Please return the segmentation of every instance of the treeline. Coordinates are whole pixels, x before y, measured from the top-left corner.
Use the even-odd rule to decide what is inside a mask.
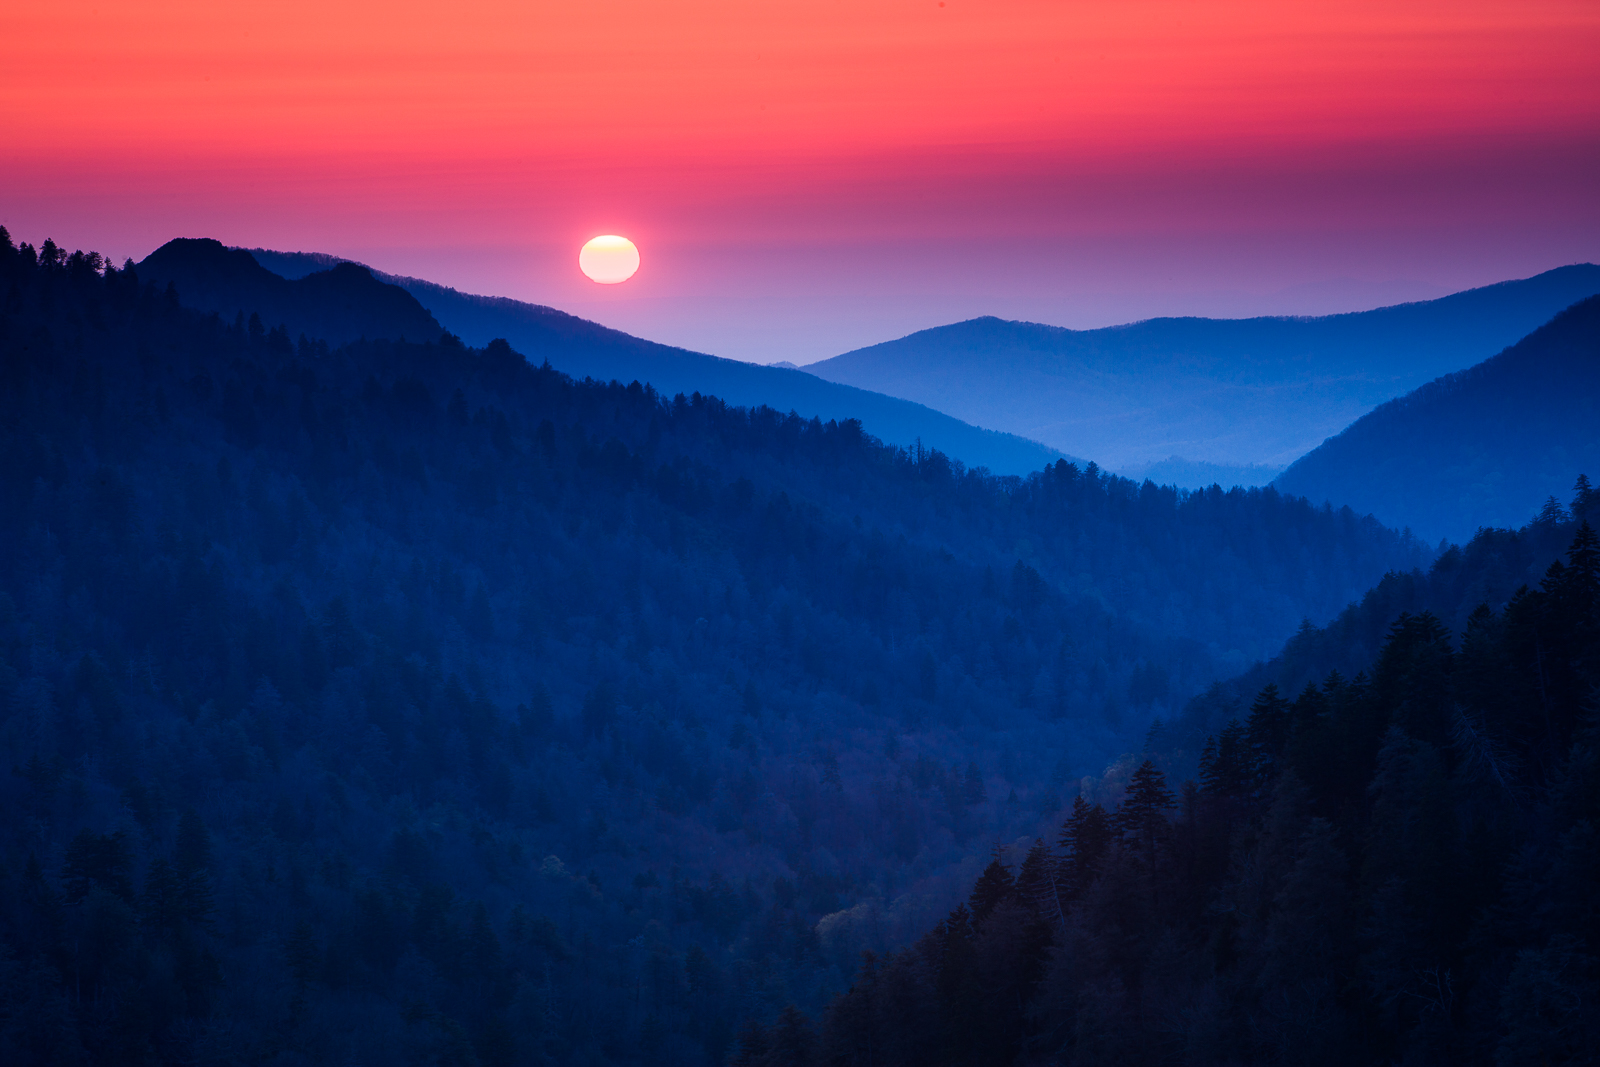
[[[1281,641],[1303,615],[1330,614],[1387,569],[1411,567],[1425,550],[1370,522],[1267,492],[1182,494],[1060,464],[1027,480],[995,478],[936,454],[885,448],[854,423],[825,423],[612,383],[578,382],[493,345],[361,343],[335,349],[244,313],[228,323],[91,255],[15,245],[0,232],[0,806],[0,1058],[7,1062],[720,1063],[742,1017],[768,1017],[791,1001],[813,1014],[848,983],[857,948],[894,945],[946,901],[974,844],[1053,820],[1072,782],[1126,748],[1125,732],[1176,708],[1217,673]],[[877,919],[819,924],[863,907]]]
[[[1567,522],[1567,557],[1496,610],[1482,603],[1455,634],[1430,613],[1398,616],[1367,671],[1335,673],[1290,695],[1268,682],[1242,715],[1205,740],[1197,777],[1173,789],[1155,756],[1141,763],[1112,808],[1078,797],[1055,842],[1038,841],[1024,856],[998,856],[976,881],[969,900],[909,949],[865,959],[854,983],[812,1026],[797,1009],[743,1030],[734,1065],[1390,1063],[1536,1065],[1589,1063],[1600,1044],[1600,848],[1600,541],[1589,524]]]
[[[1205,736],[1216,733],[1266,684],[1273,683],[1293,693],[1337,670],[1374,662],[1388,637],[1394,619],[1429,614],[1454,633],[1465,631],[1482,605],[1511,602],[1521,588],[1539,586],[1551,561],[1560,558],[1581,523],[1600,526],[1600,496],[1585,475],[1578,475],[1569,508],[1551,496],[1536,516],[1520,529],[1481,528],[1466,545],[1448,545],[1426,570],[1393,571],[1323,627],[1306,621],[1274,657],[1231,679],[1214,684],[1190,702],[1175,722],[1157,726],[1157,743],[1169,772],[1192,776]]]

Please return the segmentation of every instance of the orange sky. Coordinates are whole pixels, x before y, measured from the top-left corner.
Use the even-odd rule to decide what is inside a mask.
[[[1317,281],[1317,259],[1287,251],[1321,240],[1325,276],[1452,287],[1600,255],[1600,5],[1591,0],[1419,3],[879,0],[503,3],[121,2],[10,3],[0,15],[0,219],[23,239],[46,236],[136,256],[176,233],[355,254],[382,266],[594,313],[647,333],[693,342],[694,322],[803,307],[806,322],[826,322],[834,288],[865,300],[859,279],[883,275],[885,303],[919,292],[967,292],[1007,313],[1057,309],[1053,321],[1093,315],[1091,291],[1181,303],[1211,289],[1262,294]],[[600,231],[633,236],[646,258],[638,279],[601,298],[576,278],[576,247]],[[1149,249],[1108,274],[1087,257],[1136,246]],[[728,334],[727,355],[795,358],[792,352],[762,352]]]

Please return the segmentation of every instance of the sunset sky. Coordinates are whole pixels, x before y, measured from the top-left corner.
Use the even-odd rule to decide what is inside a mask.
[[[77,1],[6,5],[0,16],[0,220],[15,236],[139,258],[172,236],[214,236],[229,244],[331,252],[467,289],[555,305],[649,337],[740,358],[806,362],[919,328],[986,313],[1083,327],[1163,313],[1325,312],[1432,295],[1600,256],[1600,4],[1586,0],[1331,3],[939,0],[431,3]],[[590,236],[615,233],[637,242],[644,265],[628,283],[599,287],[578,273],[577,250]]]

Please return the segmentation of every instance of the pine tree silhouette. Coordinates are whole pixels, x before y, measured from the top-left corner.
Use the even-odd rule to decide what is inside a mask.
[[[1010,897],[1015,889],[1015,880],[1009,869],[1001,862],[998,852],[976,881],[968,903],[971,919],[975,926],[982,923],[998,905]]]

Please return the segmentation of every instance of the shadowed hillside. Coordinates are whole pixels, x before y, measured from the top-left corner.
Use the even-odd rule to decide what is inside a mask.
[[[1425,539],[1467,539],[1479,526],[1507,526],[1539,508],[1549,496],[1566,494],[1574,472],[1600,470],[1600,297],[1574,306],[1502,353],[1470,369],[1441,378],[1372,411],[1292,465],[1274,484],[1288,492],[1350,505],[1396,526],[1408,526]]]
[[[176,239],[160,247],[138,265],[142,277],[163,286],[174,284],[186,306],[217,313],[230,323],[239,315],[257,314],[261,329],[286,326],[291,338],[303,334],[335,345],[362,339],[405,339],[434,342],[441,335],[440,325],[426,309],[402,290],[374,278],[371,272],[357,264],[335,263],[290,281],[261,267],[248,253],[228,249],[212,239]]]
[[[732,1063],[912,1067],[930,1063],[1298,1064],[1445,1063],[1474,1067],[1589,1063],[1600,1038],[1600,916],[1593,899],[1600,868],[1600,724],[1593,701],[1600,678],[1600,540],[1583,517],[1600,515],[1600,496],[1583,485],[1568,513],[1552,508],[1522,530],[1490,529],[1439,559],[1428,573],[1394,574],[1324,630],[1308,624],[1278,658],[1194,701],[1178,725],[1152,729],[1143,752],[1084,782],[1069,814],[994,852],[964,900],[908,948],[864,959],[850,988],[813,1021],[794,1008],[744,1027]]]
[[[932,329],[810,365],[805,370],[835,381],[917,401],[966,420],[1030,437],[1073,454],[1093,457],[1110,469],[1133,472],[1169,458],[1231,466],[1288,464],[1375,406],[1448,372],[1464,369],[1513,343],[1572,303],[1600,292],[1600,267],[1584,264],[1420,303],[1318,318],[1158,319],[1087,332],[987,318]]]
[[[874,436],[905,448],[920,444],[1000,474],[1026,475],[1061,457],[1061,452],[1030,439],[980,428],[917,403],[822,380],[799,370],[745,363],[646,341],[548,307],[502,298],[466,294],[433,282],[379,273],[379,277],[409,292],[453,332],[471,344],[482,345],[502,337],[535,362],[549,361],[554,367],[577,378],[647,383],[664,395],[703,393],[732,404],[769,407],[825,419],[859,419]],[[275,252],[257,249],[249,251],[267,268],[289,277],[302,276],[344,261],[324,254]]]

